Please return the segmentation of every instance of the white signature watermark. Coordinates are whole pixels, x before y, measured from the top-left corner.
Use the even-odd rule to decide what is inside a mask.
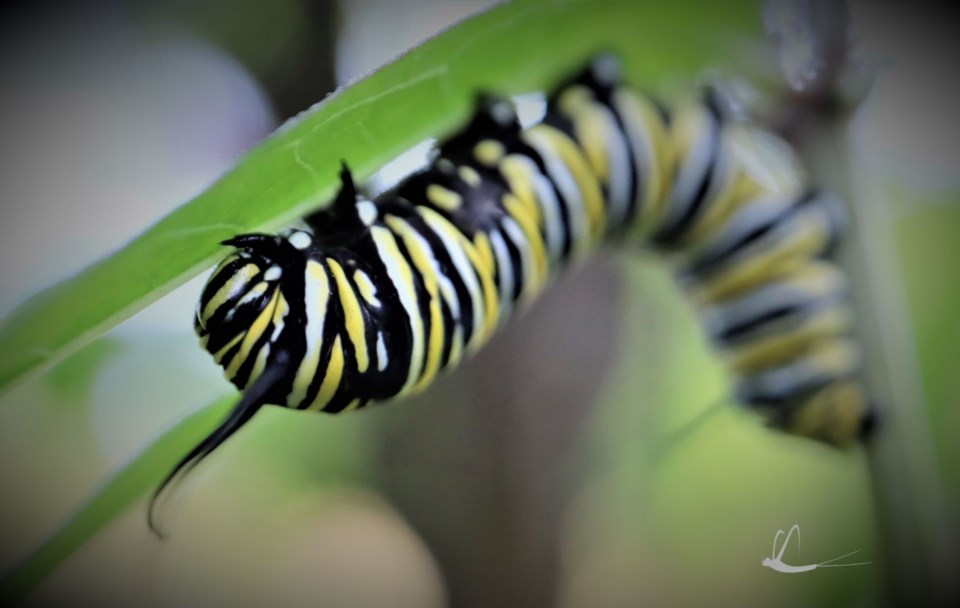
[[[794,524],[786,534],[782,529],[778,530],[774,538],[772,551],[770,557],[764,557],[761,562],[762,566],[783,573],[791,574],[811,571],[820,568],[867,565],[873,562],[864,562],[844,564],[832,564],[834,562],[858,553],[859,549],[838,557],[820,563],[804,565],[790,565],[783,562],[782,558],[786,548],[792,536],[796,531],[798,550],[800,541],[800,529],[798,524]],[[778,551],[778,541],[783,534],[786,535]]]

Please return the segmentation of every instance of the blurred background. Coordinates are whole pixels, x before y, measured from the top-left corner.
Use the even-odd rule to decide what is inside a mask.
[[[842,568],[790,578],[759,567],[777,529],[801,525],[803,548],[787,550],[792,563],[814,563],[858,549],[857,560],[877,561],[873,499],[863,453],[835,451],[768,431],[725,396],[730,383],[664,266],[635,252],[607,251],[562,279],[475,358],[416,399],[343,417],[311,416],[268,407],[198,470],[180,496],[166,543],[149,535],[143,500],[67,559],[27,600],[31,605],[303,605],[336,607],[653,606],[773,605],[871,606],[883,594],[876,567]],[[279,124],[457,20],[490,6],[488,2],[249,2],[42,3],[8,10],[0,25],[0,277],[0,315],[6,315],[29,294],[109,253],[209,184]],[[924,443],[915,449],[935,455],[934,485],[953,518],[960,505],[960,318],[960,289],[954,264],[960,259],[960,125],[953,18],[947,10],[890,3],[852,3],[858,57],[876,71],[876,80],[855,120],[853,169],[891,233],[890,252],[901,269],[911,335],[903,365],[918,366],[927,404]],[[218,367],[196,344],[190,320],[205,272],[57,366],[0,398],[0,570],[8,570],[48,536],[116,471],[182,417],[231,392]],[[774,88],[778,57],[772,44],[755,48],[742,76]]]

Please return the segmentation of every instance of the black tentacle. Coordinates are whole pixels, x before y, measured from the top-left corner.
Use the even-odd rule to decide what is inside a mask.
[[[287,367],[287,357],[278,356],[273,365],[269,367],[245,393],[239,402],[221,424],[181,459],[155,491],[148,506],[148,526],[160,540],[166,537],[159,522],[158,515],[166,501],[194,468],[239,429],[262,407],[268,403],[267,398],[272,388],[284,377]]]

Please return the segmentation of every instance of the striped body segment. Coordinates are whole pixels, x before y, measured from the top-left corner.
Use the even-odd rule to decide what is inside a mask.
[[[812,190],[785,143],[747,123],[733,119],[713,93],[667,110],[620,83],[616,59],[603,55],[549,96],[543,122],[522,130],[508,101],[483,96],[470,123],[441,144],[431,164],[372,201],[358,194],[346,167],[341,174],[342,188],[333,206],[305,218],[309,230],[289,230],[278,235],[242,235],[225,243],[237,248],[212,274],[197,307],[196,328],[201,342],[244,395],[244,421],[264,403],[329,412],[349,411],[415,393],[483,345],[510,315],[542,291],[561,268],[608,241],[651,247],[675,262],[683,285],[703,314],[704,326],[737,377],[739,398],[766,414],[773,426],[835,444],[849,443],[868,426],[871,416],[864,391],[856,381],[857,353],[850,339],[843,278],[827,258],[843,227],[835,200]],[[236,423],[184,460],[191,466],[236,429]]]

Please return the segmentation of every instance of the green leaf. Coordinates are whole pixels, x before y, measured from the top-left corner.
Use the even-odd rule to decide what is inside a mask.
[[[49,370],[44,379],[48,387],[62,397],[64,401],[74,405],[88,405],[90,396],[97,373],[105,364],[122,354],[126,344],[113,336],[106,336],[87,345]]]
[[[323,204],[334,194],[339,161],[345,159],[361,179],[371,174],[378,166],[425,137],[450,131],[470,113],[473,96],[480,90],[514,93],[546,89],[598,49],[619,51],[633,83],[651,85],[673,75],[689,76],[732,55],[730,45],[759,35],[759,10],[756,2],[692,3],[567,2],[506,4],[464,21],[419,46],[373,74],[341,90],[285,126],[242,159],[235,168],[194,199],[167,215],[116,253],[30,298],[0,325],[0,390],[56,362],[208,267],[220,253],[219,241],[239,233],[275,228]]]
[[[157,485],[178,459],[204,437],[217,422],[222,419],[238,397],[231,395],[214,402],[185,418],[170,429],[118,471],[61,527],[11,571],[5,574],[0,582],[0,605],[11,605],[22,599],[71,554]]]

